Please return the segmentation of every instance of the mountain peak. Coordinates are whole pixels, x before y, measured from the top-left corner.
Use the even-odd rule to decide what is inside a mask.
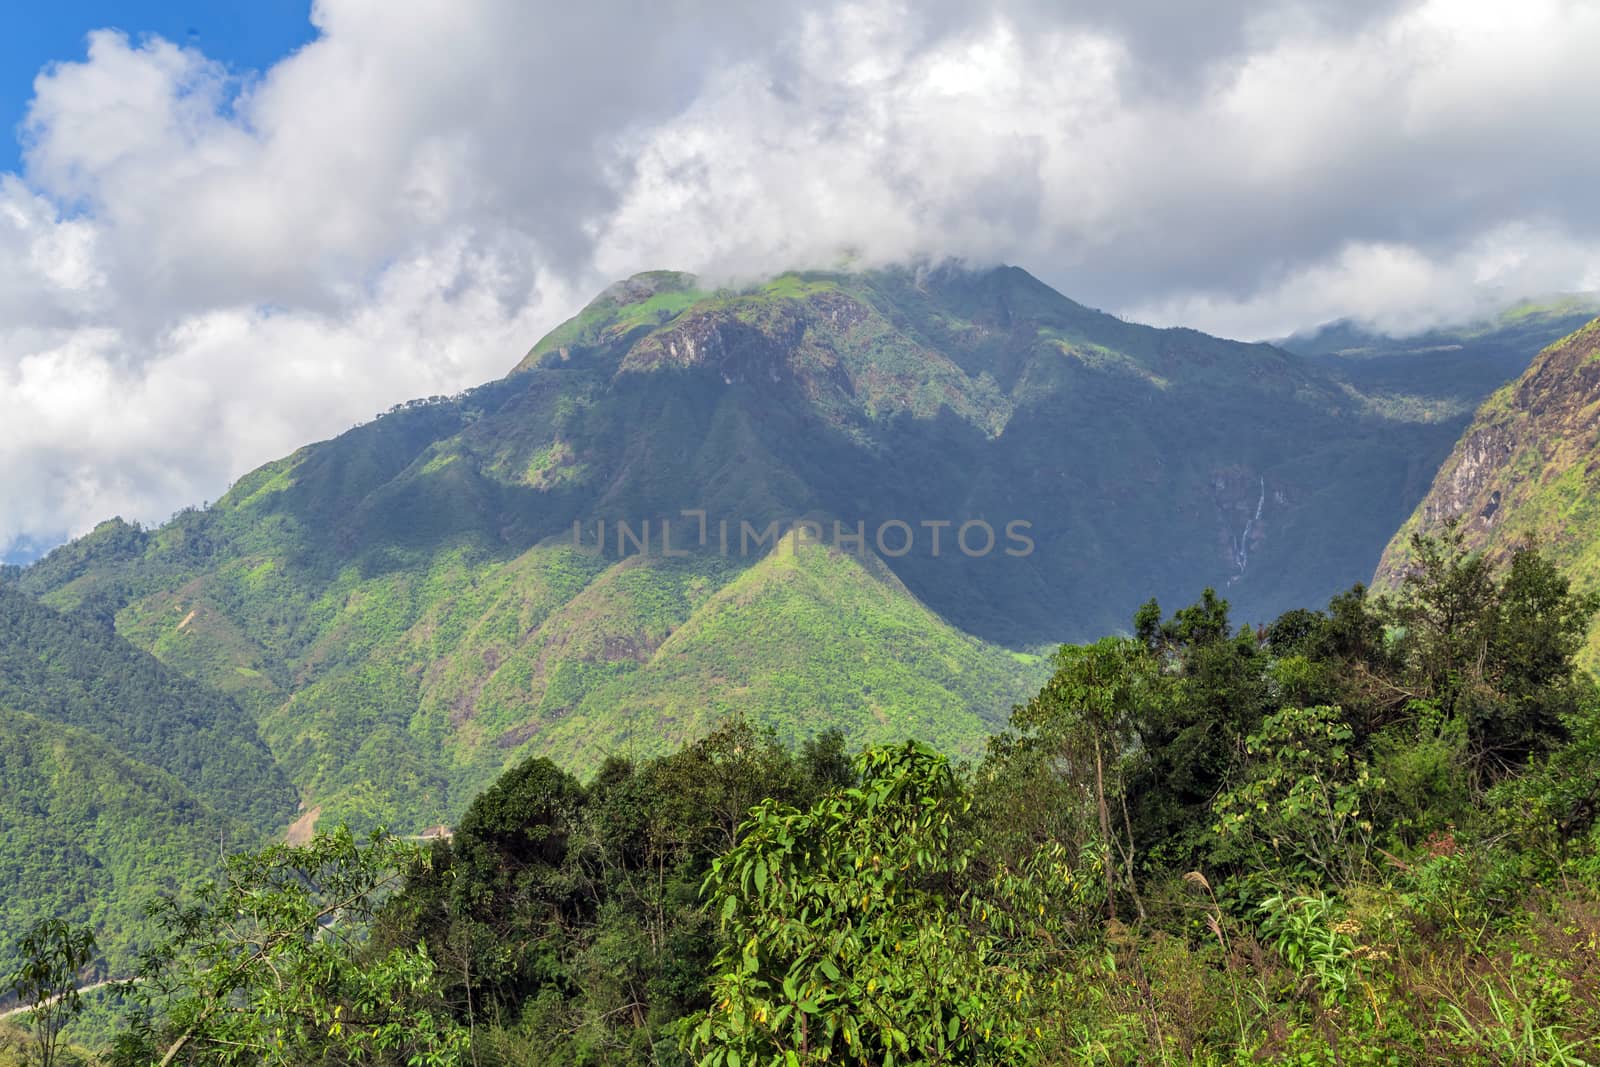
[[[693,291],[698,288],[696,276],[690,273],[670,270],[653,270],[639,273],[614,283],[601,292],[584,310],[588,310],[611,304],[621,307],[641,302],[660,293]]]

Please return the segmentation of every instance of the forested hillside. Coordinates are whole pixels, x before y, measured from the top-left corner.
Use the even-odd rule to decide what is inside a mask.
[[[89,924],[101,939],[96,971],[124,975],[134,966],[137,951],[150,945],[154,927],[144,919],[143,907],[157,891],[177,889],[214,870],[224,849],[254,848],[283,829],[295,811],[295,792],[258,735],[253,719],[234,703],[129,644],[102,622],[49,609],[16,589],[0,585],[0,931],[0,974],[10,973],[18,934],[34,920],[53,917]]]
[[[82,730],[24,712],[0,699],[0,891],[0,976],[9,975],[17,959],[17,939],[37,920],[54,917],[93,927],[101,945],[93,973],[123,977],[134,969],[137,952],[153,943],[153,926],[145,920],[143,907],[159,893],[185,889],[216,870],[222,851],[259,846],[262,838],[245,824],[218,814],[173,775],[130,758],[124,751]]]
[[[147,961],[114,1063],[759,1064],[1024,1063],[1585,1064],[1600,1056],[1600,691],[1572,662],[1600,600],[1578,593],[1536,550],[1519,550],[1498,568],[1449,539],[1414,542],[1416,565],[1388,598],[1354,587],[1320,611],[1292,610],[1265,627],[1235,627],[1227,602],[1211,593],[1169,615],[1153,600],[1137,612],[1128,635],[1058,649],[1050,678],[977,762],[957,762],[916,741],[851,752],[836,733],[794,749],[737,717],[677,753],[636,761],[613,757],[583,781],[544,757],[521,761],[471,803],[451,838],[419,846],[336,834],[231,860],[224,879],[164,911],[167,936]],[[325,922],[366,930],[366,937],[322,937]]]
[[[102,623],[49,609],[23,593],[0,585],[0,707],[80,730],[126,758],[168,773],[214,810],[260,829],[280,828],[296,807],[293,790],[258,735],[252,718],[230,700],[198,684],[123,639]]]

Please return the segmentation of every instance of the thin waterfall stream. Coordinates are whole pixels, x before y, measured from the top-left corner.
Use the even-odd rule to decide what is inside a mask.
[[[1253,515],[1245,524],[1241,533],[1234,543],[1234,562],[1237,568],[1235,580],[1243,575],[1247,569],[1249,552],[1249,539],[1254,526],[1260,519],[1264,508],[1265,496],[1264,476],[1260,477],[1260,493],[1257,506]]]

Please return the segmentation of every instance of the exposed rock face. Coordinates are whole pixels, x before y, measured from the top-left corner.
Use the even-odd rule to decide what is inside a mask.
[[[621,365],[620,373],[645,372],[666,368],[712,367],[730,381],[773,376],[790,372],[790,363],[806,332],[804,319],[794,310],[786,309],[759,322],[743,321],[730,312],[718,312],[688,317],[682,322],[649,337],[632,348]]]
[[[1437,526],[1454,517],[1461,517],[1469,522],[1480,521],[1486,531],[1493,525],[1504,492],[1494,484],[1503,476],[1505,466],[1516,450],[1516,435],[1504,425],[1490,425],[1471,429],[1453,456],[1453,466],[1448,463],[1423,505],[1425,522],[1431,526]],[[1489,499],[1480,507],[1475,506],[1485,498]]]
[[[1484,405],[1437,476],[1427,496],[1384,554],[1375,580],[1381,587],[1395,584],[1407,568],[1411,532],[1437,532],[1447,521],[1458,519],[1470,545],[1496,556],[1505,554],[1525,537],[1532,536],[1582,581],[1588,580],[1578,562],[1600,548],[1600,527],[1591,513],[1600,493],[1600,323],[1598,319],[1541,352],[1523,376],[1494,395]]]

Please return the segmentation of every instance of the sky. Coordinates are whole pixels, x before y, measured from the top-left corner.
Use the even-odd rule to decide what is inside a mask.
[[[615,278],[670,267],[733,283],[792,268],[934,260],[1018,264],[1075,299],[1137,319],[1254,340],[1346,317],[1397,333],[1469,318],[1524,295],[1600,289],[1599,5],[1575,0],[1228,0],[1206,5],[1150,0],[859,0],[792,5],[676,0],[558,4],[507,0],[256,0],[251,4],[60,1],[7,14],[0,34],[0,346],[0,556],[21,557],[115,515],[149,524],[218,496],[243,472],[412,397],[456,392],[504,373],[534,341]]]

